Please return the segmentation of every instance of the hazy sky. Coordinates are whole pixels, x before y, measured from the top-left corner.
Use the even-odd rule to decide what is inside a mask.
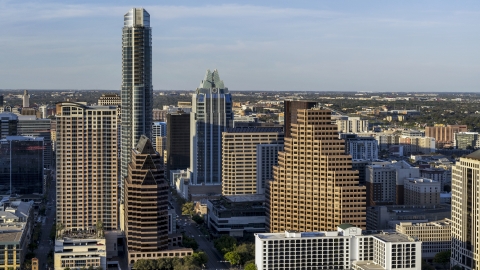
[[[307,0],[285,1],[278,0],[266,1],[126,1],[119,0],[104,1],[36,1],[0,0],[0,89],[121,89],[121,39],[124,15],[131,7],[145,7],[150,14],[153,37],[153,89],[165,89],[194,90],[208,69],[217,69],[226,86],[233,90],[377,91],[462,91],[475,92],[480,90],[480,1],[317,1]]]

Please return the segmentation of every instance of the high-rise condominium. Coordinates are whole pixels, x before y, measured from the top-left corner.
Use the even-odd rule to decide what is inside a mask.
[[[80,103],[64,102],[57,104],[56,112],[57,126],[56,162],[57,166],[57,221],[63,224],[66,230],[88,230],[96,227],[97,221],[102,220],[105,230],[117,229],[117,130],[117,115],[116,106],[87,106]]]
[[[136,145],[141,135],[145,135],[151,138],[152,118],[153,89],[152,82],[152,50],[150,20],[150,16],[148,12],[142,8],[132,8],[124,17],[122,56],[122,78],[121,101],[122,118],[121,129],[121,186],[123,192],[125,178],[127,177],[128,167],[131,156],[131,151]],[[124,193],[121,193],[122,203],[124,199]]]
[[[480,151],[477,151],[460,159],[452,169],[452,213],[451,218],[452,222],[451,233],[452,240],[451,253],[451,262],[452,266],[458,265],[463,269],[480,269],[480,236],[478,227],[480,220],[480,214],[479,210],[480,200]]]
[[[192,97],[191,129],[190,130],[192,146],[191,161],[191,169],[193,172],[193,185],[221,185],[222,181],[222,134],[228,127],[229,121],[233,119],[232,104],[231,95],[220,78],[217,70],[211,71],[207,70],[205,77],[196,90]]]
[[[351,156],[345,154],[345,141],[338,138],[337,126],[331,123],[331,111],[315,109],[302,109],[297,111],[296,123],[291,125],[291,138],[285,138],[284,151],[278,153],[278,166],[274,166],[274,180],[270,181],[266,191],[267,201],[267,230],[271,232],[282,232],[286,230],[307,231],[329,231],[336,230],[337,226],[344,223],[352,224],[364,229],[366,225],[366,206],[365,186],[359,186],[357,171],[352,170],[352,161]]]

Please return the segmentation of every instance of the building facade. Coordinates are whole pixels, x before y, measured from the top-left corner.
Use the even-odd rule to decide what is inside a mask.
[[[435,138],[436,144],[436,148],[439,148],[452,146],[454,139],[454,135],[455,133],[464,132],[468,132],[467,125],[449,125],[445,126],[443,125],[439,125],[437,126],[429,127],[425,127],[425,136],[427,137],[431,137]]]
[[[121,97],[117,94],[111,93],[113,94],[102,94],[102,95],[98,100],[98,105],[103,106],[117,106],[117,116],[119,124],[121,121]]]
[[[256,194],[258,189],[257,176],[257,159],[259,158],[257,154],[257,145],[266,144],[283,144],[283,132],[281,128],[250,128],[228,128],[222,135],[222,195],[226,196],[231,195],[235,195]]]
[[[441,189],[442,193],[443,191],[450,192],[451,190],[451,180],[452,176],[451,174],[451,170],[447,170],[443,168],[426,168],[424,169],[420,169],[420,177],[430,179],[437,181],[441,183]]]
[[[8,136],[16,136],[17,134],[18,118],[18,116],[13,113],[9,112],[2,112],[4,113],[0,113],[0,139],[4,139]]]
[[[157,149],[156,138],[159,137],[166,137],[167,135],[167,123],[165,122],[153,122],[152,125],[152,134],[151,138],[154,149]]]
[[[398,232],[415,238],[422,242],[422,257],[432,259],[439,252],[443,251],[447,251],[451,249],[451,221],[448,219],[443,219],[443,220],[428,222],[420,222],[416,223],[410,222],[402,222],[396,225],[396,231]]]
[[[164,157],[166,165],[166,174],[167,178],[170,178],[170,171],[175,170],[184,170],[188,168],[190,164],[190,144],[191,146],[190,137],[190,113],[178,112],[177,113],[167,114],[166,118],[168,126],[167,137],[166,156]]]
[[[4,139],[0,140],[0,189],[3,194],[43,194],[44,160],[44,142],[42,137],[9,136]]]
[[[134,261],[138,254],[150,254],[151,258],[156,258],[156,252],[168,249],[168,236],[169,232],[168,215],[168,184],[164,177],[163,161],[160,156],[155,150],[149,139],[145,136],[141,136],[136,148],[132,150],[132,156],[128,171],[128,175],[125,185],[125,232],[128,249],[129,262]]]
[[[332,116],[332,123],[334,123],[338,128],[338,132],[341,133],[359,133],[368,132],[369,128],[369,124],[368,120],[364,120],[359,117],[352,117],[339,115],[336,115]]]
[[[340,138],[345,140],[346,149],[346,153],[352,156],[352,159],[357,160],[377,160],[379,151],[378,144],[377,140],[373,137],[360,137],[356,134],[342,133],[344,134],[340,134]]]
[[[381,205],[401,205],[405,203],[404,184],[405,179],[420,176],[419,169],[418,167],[414,167],[404,161],[400,161],[398,162],[379,162],[379,163],[366,166],[366,186],[367,204],[368,206]]]
[[[235,196],[227,196],[216,199],[207,200],[207,218],[206,222],[209,229],[216,235],[228,235],[236,237],[243,237],[245,233],[254,233],[265,232],[266,210],[264,202],[266,198],[262,195],[237,195]]]
[[[282,142],[282,144],[258,144],[256,147],[256,162],[257,160],[256,168],[256,172],[257,194],[264,194],[268,181],[273,180],[273,167],[278,165],[278,153],[284,150],[284,146]]]
[[[266,192],[267,214],[267,232],[281,232],[286,230],[309,231],[317,231],[334,230],[339,224],[348,223],[365,229],[365,186],[359,186],[358,179],[358,172],[352,170],[352,161],[351,156],[345,154],[345,145],[343,140],[338,139],[338,132],[336,126],[331,123],[331,110],[310,109],[308,110],[298,110],[296,123],[292,125],[290,138],[285,138],[284,151],[278,153],[278,166],[274,167],[274,179],[268,183]]]
[[[454,134],[453,146],[457,149],[476,149],[480,148],[480,142],[479,133],[477,132],[459,132]]]
[[[153,99],[152,70],[152,47],[150,21],[150,15],[144,8],[132,8],[124,17],[122,52],[122,78],[121,101],[122,118],[121,127],[121,175],[120,179],[122,191],[128,171],[128,164],[130,161],[131,151],[136,145],[141,135],[145,135],[149,138],[151,138]],[[123,191],[121,197],[121,202],[124,202]]]
[[[190,169],[193,173],[191,185],[222,185],[222,134],[229,126],[229,121],[233,119],[232,102],[231,95],[220,78],[217,70],[211,71],[207,70],[206,74],[200,85],[192,96],[191,128],[190,126],[191,142]]]
[[[286,138],[290,137],[290,131],[291,133],[292,124],[296,124],[297,122],[297,111],[300,109],[310,109],[316,107],[319,103],[315,101],[299,100],[285,100],[284,103],[284,128],[285,136]]]
[[[44,167],[48,169],[52,169],[54,164],[53,159],[52,147],[51,130],[51,119],[39,119],[34,116],[19,116],[17,131],[18,135],[23,136],[42,137],[44,144]]]
[[[441,183],[437,181],[431,179],[421,178],[407,178],[404,182],[405,205],[424,205],[422,206],[431,205],[439,205],[440,203]]]
[[[54,270],[64,270],[65,268],[74,269],[79,269],[93,267],[91,268],[97,269],[101,267],[103,269],[107,269],[107,260],[106,239],[73,239],[66,238],[55,240],[54,253]]]
[[[96,226],[97,221],[101,221],[106,230],[117,229],[118,220],[117,215],[117,187],[118,183],[117,170],[117,115],[115,106],[87,106],[81,103],[63,102],[57,104],[56,112],[57,126],[56,162],[57,186],[56,215],[57,221],[63,224],[66,230],[87,230]]]
[[[480,215],[477,208],[480,204],[480,150],[461,158],[452,169],[452,227],[451,266],[457,265],[465,269],[480,269],[480,239],[478,227],[480,220]]]
[[[258,270],[308,269],[312,270],[323,269],[330,269],[381,270],[397,269],[408,270],[421,270],[421,247],[422,243],[404,234],[392,233],[374,234],[370,235],[362,234],[362,229],[348,224],[339,225],[336,231],[329,231],[307,232],[287,231],[280,233],[255,234],[255,263]]]

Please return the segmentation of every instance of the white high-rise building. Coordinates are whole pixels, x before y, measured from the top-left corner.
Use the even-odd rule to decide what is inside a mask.
[[[264,233],[255,235],[255,263],[258,270],[316,269],[335,269],[344,270],[348,269],[361,270],[389,270],[393,269],[410,270],[420,270],[422,253],[421,246],[422,242],[406,235],[392,232],[387,232],[379,234],[363,234],[361,229],[349,224],[343,224],[337,227],[337,231],[302,232],[288,231],[281,233]]]
[[[360,133],[367,132],[369,124],[368,120],[363,120],[359,117],[352,117],[340,115],[332,115],[332,123],[337,125],[339,134],[340,133]]]
[[[152,58],[152,43],[150,21],[150,15],[144,8],[132,8],[124,17],[122,52],[122,67],[121,114],[122,119],[121,128],[121,177],[120,179],[122,191],[121,196],[121,203],[124,199],[124,182],[127,176],[128,168],[128,164],[131,159],[131,149],[135,148],[142,134],[151,139],[151,135],[153,111]]]
[[[217,70],[211,71],[207,70],[205,77],[196,90],[192,97],[191,128],[190,127],[191,141],[190,169],[193,173],[191,185],[221,185],[222,181],[222,134],[229,126],[229,121],[233,120],[232,103],[231,95],[220,78]]]

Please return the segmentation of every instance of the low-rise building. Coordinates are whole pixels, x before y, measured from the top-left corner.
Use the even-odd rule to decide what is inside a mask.
[[[443,220],[428,222],[402,222],[396,225],[396,231],[403,234],[410,236],[417,239],[422,242],[422,257],[431,259],[439,252],[449,250],[451,249],[451,222],[448,218]]]
[[[404,183],[405,205],[415,205],[428,206],[439,205],[440,203],[441,183],[430,179],[422,178],[407,178]]]
[[[33,202],[24,202],[16,201],[14,202],[8,202],[1,206],[0,217],[0,268],[5,269],[22,269],[25,256],[28,252],[28,245],[30,242],[31,236],[33,229]]]
[[[225,196],[219,199],[211,200],[207,201],[208,212],[207,217],[207,225],[216,235],[225,234],[232,236],[242,237],[244,233],[254,233],[265,232],[266,217],[265,196],[263,195],[239,195],[235,196]]]
[[[54,254],[54,270],[62,270],[66,268],[75,269],[87,268],[91,267],[95,268],[102,267],[102,269],[107,269],[107,253],[106,242],[104,238],[102,239],[93,238],[89,239],[83,239],[63,238],[55,241]]]
[[[367,225],[367,230],[378,230],[395,229],[396,225],[402,222],[426,222],[439,220],[447,218],[451,219],[451,205],[447,204],[441,204],[443,205],[430,206],[408,205],[401,205],[381,206],[367,207],[366,211]]]
[[[274,270],[291,269],[328,269],[383,270],[390,269],[417,270],[421,269],[421,242],[407,235],[391,232],[387,232],[379,234],[363,234],[361,229],[349,224],[338,225],[337,231],[315,232],[305,232],[287,231],[283,233],[267,233],[255,235],[255,263],[258,270],[276,269]]]

